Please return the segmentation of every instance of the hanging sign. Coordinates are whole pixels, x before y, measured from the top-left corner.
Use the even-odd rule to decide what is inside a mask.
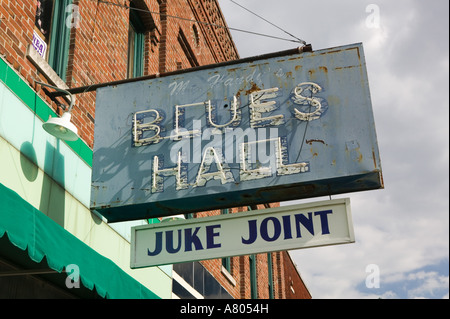
[[[132,228],[131,255],[131,268],[136,268],[244,255],[321,246],[351,243],[355,242],[351,216],[349,199],[334,200],[254,211],[188,220],[172,221]]]
[[[166,216],[176,214],[313,197],[382,188],[381,170],[363,49],[361,44],[357,44],[311,52],[288,52],[196,69],[97,89],[94,151],[92,168],[91,209],[98,211],[110,222]]]

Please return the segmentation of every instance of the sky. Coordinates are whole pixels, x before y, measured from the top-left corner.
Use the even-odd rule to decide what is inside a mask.
[[[290,254],[314,299],[449,299],[449,0],[371,0],[318,0],[310,1],[288,0],[269,1],[253,0],[218,0],[229,28],[251,31],[292,40],[290,34],[311,44],[314,50],[362,42],[366,60],[385,189],[332,196],[332,199],[350,197],[356,242],[352,244],[311,248],[291,251]],[[230,31],[241,58],[295,48],[301,44],[237,31]],[[274,24],[276,27],[233,3],[236,2]],[[307,201],[292,201],[281,205],[295,204]],[[328,198],[313,198],[323,201]]]

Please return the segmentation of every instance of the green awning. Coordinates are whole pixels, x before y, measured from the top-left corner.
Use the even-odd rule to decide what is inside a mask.
[[[25,201],[16,193],[0,183],[0,239],[6,235],[11,244],[27,252],[30,259],[36,263],[40,263],[45,257],[47,263],[50,268],[60,273],[64,271],[66,266],[74,264],[78,266],[82,285],[91,290],[95,289],[98,295],[104,298],[119,299],[159,299],[159,297],[125,272],[109,259],[104,257],[82,242],[48,217]]]

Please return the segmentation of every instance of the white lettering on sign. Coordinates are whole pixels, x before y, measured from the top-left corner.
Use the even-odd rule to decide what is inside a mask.
[[[295,108],[295,117],[300,120],[305,121],[309,121],[319,119],[325,110],[322,106],[321,99],[311,96],[321,91],[322,89],[318,84],[310,82],[306,82],[298,85],[294,90],[294,96],[293,100],[297,105],[301,105],[305,108],[310,109],[306,112],[303,112]],[[309,88],[311,93],[309,97],[302,95],[305,89],[305,86]],[[316,109],[311,112],[312,106]]]
[[[354,234],[352,224],[349,198],[289,206],[272,208],[248,212],[208,217],[192,220],[185,220],[165,222],[157,224],[133,227],[131,244],[132,250],[131,264],[132,268],[225,257],[253,254],[274,251],[350,243],[354,242]]]
[[[160,137],[161,129],[158,124],[161,122],[162,118],[157,110],[153,109],[148,110],[140,112],[136,112],[134,115],[133,136],[134,146],[139,146],[157,143],[162,139],[161,135]],[[140,121],[137,120],[137,115],[145,115],[141,118],[145,118],[149,116],[149,114],[154,114],[155,116],[154,120],[148,123],[142,123],[142,120]],[[153,136],[146,138],[142,138],[143,132],[151,131],[153,132]],[[139,135],[141,138],[138,138]]]
[[[248,104],[250,123],[250,130],[253,130],[252,134],[239,128],[242,118],[240,102],[235,94],[231,103],[229,119],[219,124],[214,115],[215,105],[209,100],[195,103],[174,105],[174,129],[170,132],[164,132],[162,124],[164,119],[158,110],[154,108],[134,113],[132,126],[133,146],[138,147],[155,145],[165,140],[184,142],[190,146],[190,141],[199,144],[198,138],[203,135],[214,136],[225,135],[225,154],[222,154],[222,143],[216,143],[212,142],[200,152],[193,154],[194,159],[198,159],[200,166],[194,183],[188,184],[187,171],[188,162],[185,158],[191,158],[189,146],[188,153],[181,151],[171,152],[171,160],[178,165],[171,167],[164,167],[163,160],[160,155],[154,155],[153,160],[152,182],[151,193],[164,192],[164,179],[170,177],[176,177],[176,190],[205,186],[209,180],[219,180],[224,184],[236,182],[227,164],[233,156],[229,157],[229,152],[233,153],[233,146],[228,145],[229,141],[236,137],[240,169],[239,177],[242,182],[270,177],[274,175],[281,176],[308,172],[310,168],[308,162],[289,163],[287,143],[283,137],[275,136],[266,137],[256,139],[255,130],[283,125],[287,120],[283,114],[273,114],[279,107],[275,99],[280,93],[280,89],[275,87],[269,89],[257,90],[248,94]],[[322,91],[322,87],[312,82],[304,82],[297,85],[292,93],[292,100],[295,105],[291,120],[306,121],[311,121],[319,119],[327,108],[327,103],[315,95]],[[194,121],[193,128],[189,129],[185,126],[186,112],[192,112],[194,108],[204,110],[209,128],[203,129],[200,123]],[[262,165],[262,161],[254,156],[256,147],[265,147],[269,144],[271,157],[267,158],[264,163],[270,162],[270,165]],[[188,88],[189,82],[182,82],[169,85],[172,94],[182,93]],[[227,81],[218,76],[209,78],[210,84],[214,86],[221,81]],[[211,170],[212,163],[216,168],[215,172]],[[255,72],[250,77],[258,77]],[[260,163],[256,168],[252,163]],[[244,141],[243,135],[247,136],[247,141]]]
[[[284,115],[278,115],[267,117],[263,117],[263,113],[271,112],[276,109],[276,102],[269,100],[276,97],[276,93],[280,89],[276,88],[265,90],[261,90],[250,94],[250,123],[252,128],[265,127],[269,125],[275,125],[273,126],[284,124]]]
[[[308,163],[305,162],[292,164],[283,164],[288,162],[286,151],[285,151],[287,147],[282,145],[281,137],[264,140],[260,140],[241,144],[241,165],[240,180],[247,180],[258,179],[273,176],[272,165],[268,166],[260,167],[256,169],[249,169],[250,165],[248,160],[250,152],[250,147],[252,144],[261,143],[272,142],[271,145],[275,145],[276,165],[276,172],[278,176],[294,174],[308,171],[309,167]]]
[[[212,116],[213,107],[210,101],[208,101],[208,121],[213,127],[218,128],[225,128],[240,122],[240,109],[238,109],[238,102],[236,96],[233,97],[232,109],[232,113],[233,115],[231,119],[228,123],[224,124],[217,124],[213,122],[213,114]]]
[[[223,159],[222,155],[219,156],[220,150],[212,147],[205,148],[205,150],[202,162],[201,163],[194,187],[203,186],[211,179],[217,179],[221,180],[221,183],[224,184],[234,182],[233,176],[230,170],[227,166]],[[216,163],[217,171],[215,172],[210,172],[210,168],[213,161]]]

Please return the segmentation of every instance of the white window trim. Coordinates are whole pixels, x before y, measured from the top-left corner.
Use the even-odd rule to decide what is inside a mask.
[[[233,277],[228,271],[225,267],[222,266],[221,271],[221,272],[228,280],[233,286],[236,286],[236,281]]]

